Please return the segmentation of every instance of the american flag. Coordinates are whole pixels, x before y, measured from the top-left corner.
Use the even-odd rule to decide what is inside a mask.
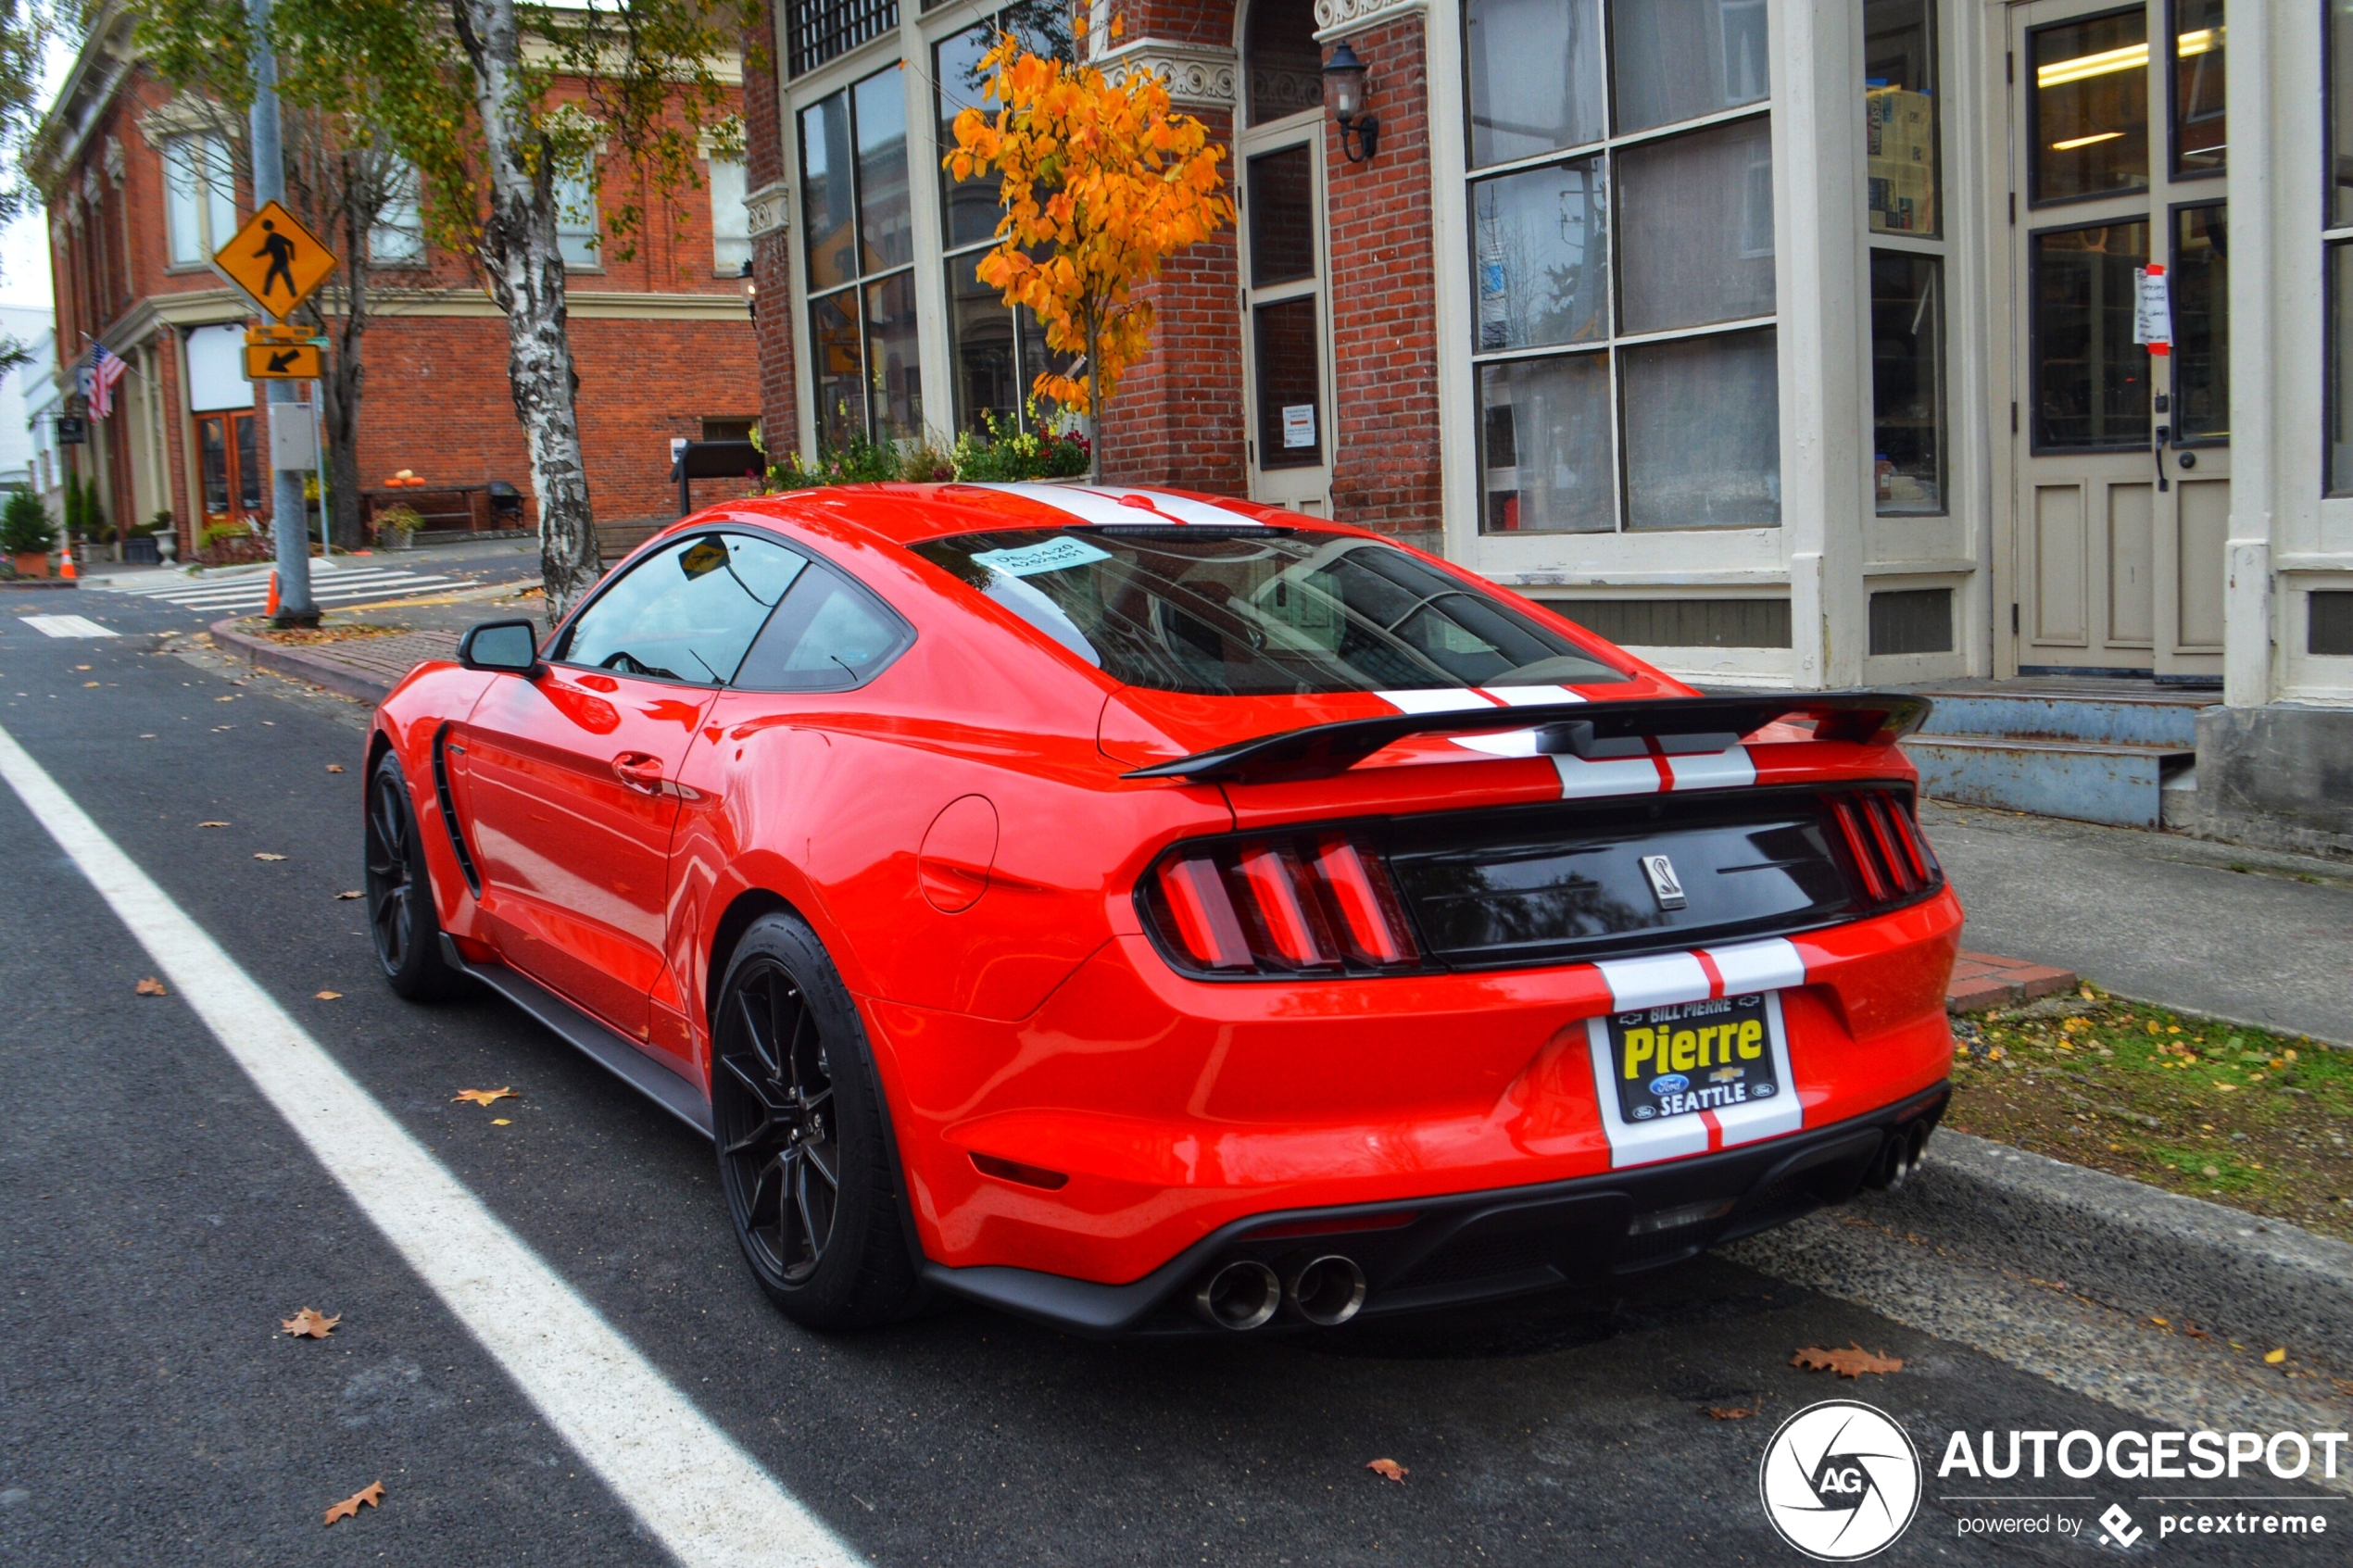
[[[128,370],[127,362],[98,343],[92,350],[90,408],[93,417],[102,419],[109,417],[112,409],[113,388]]]

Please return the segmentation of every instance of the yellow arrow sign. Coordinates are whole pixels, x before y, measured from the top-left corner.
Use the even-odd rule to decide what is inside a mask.
[[[275,200],[266,203],[212,260],[214,270],[247,295],[267,315],[281,320],[315,292],[332,274],[338,262],[335,254]]]
[[[316,345],[306,343],[285,344],[247,344],[244,350],[247,380],[317,380],[322,377],[321,353]]]

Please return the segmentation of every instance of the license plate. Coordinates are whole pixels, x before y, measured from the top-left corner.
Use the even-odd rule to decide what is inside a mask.
[[[1772,1100],[1785,1092],[1775,1065],[1784,1054],[1779,1035],[1780,1011],[1764,993],[1696,1001],[1616,1014],[1608,1020],[1607,1032],[1621,1118],[1626,1123],[1644,1123]]]

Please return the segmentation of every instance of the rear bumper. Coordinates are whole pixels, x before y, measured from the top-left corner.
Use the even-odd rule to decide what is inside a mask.
[[[1895,1141],[1925,1136],[1944,1110],[1950,1085],[1941,1084],[1879,1110],[1833,1124],[1724,1151],[1561,1182],[1395,1202],[1262,1213],[1224,1225],[1139,1280],[1116,1286],[1014,1267],[925,1265],[925,1279],[937,1288],[1073,1333],[1102,1338],[1218,1333],[1185,1306],[1196,1285],[1235,1261],[1264,1261],[1282,1279],[1311,1259],[1337,1253],[1355,1261],[1368,1282],[1362,1318],[1454,1307],[1633,1275],[1689,1259],[1713,1245],[1758,1232],[1853,1197]],[[1288,1311],[1268,1325],[1305,1326]]]

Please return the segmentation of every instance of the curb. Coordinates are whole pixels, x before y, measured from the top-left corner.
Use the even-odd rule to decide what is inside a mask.
[[[2265,1351],[2284,1346],[2292,1355],[2353,1368],[2353,1244],[2111,1174],[2067,1163],[1947,1129],[1937,1131],[1919,1174],[1894,1194],[1865,1193],[1851,1208],[1861,1217],[1949,1246],[1962,1256],[2002,1266],[2142,1316],[2167,1316]]]
[[[391,687],[325,659],[235,631],[231,621],[213,623],[208,630],[218,643],[260,668],[319,685],[372,706],[389,695]]]
[[[69,590],[79,589],[79,581],[58,578],[17,578],[0,581],[0,588],[31,590]]]

